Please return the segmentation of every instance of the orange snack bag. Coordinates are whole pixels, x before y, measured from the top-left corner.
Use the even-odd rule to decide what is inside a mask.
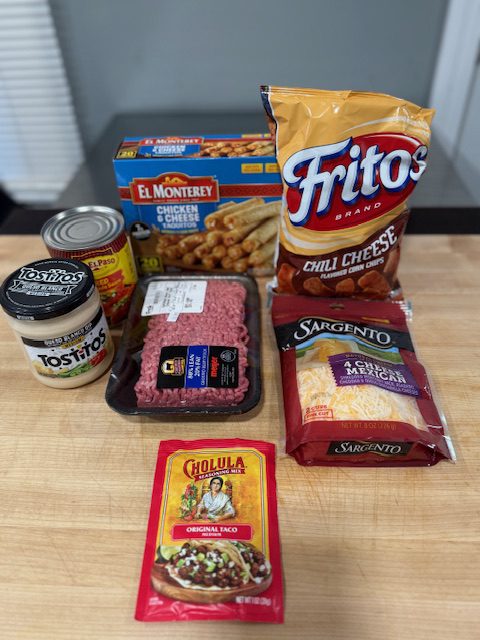
[[[435,111],[389,95],[360,92],[285,88],[266,86],[261,88],[263,102],[276,140],[276,151],[283,182],[283,197],[276,267],[276,291],[320,297],[354,297],[368,299],[396,298],[400,295],[397,273],[401,240],[409,217],[406,200],[425,170],[430,138],[430,124]]]

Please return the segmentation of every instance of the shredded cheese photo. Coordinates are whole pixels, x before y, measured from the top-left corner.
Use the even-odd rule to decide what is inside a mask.
[[[319,411],[325,412],[324,420],[352,420],[393,421],[406,422],[418,429],[426,429],[425,423],[417,407],[415,402],[412,398],[371,385],[337,386],[329,365],[319,363],[314,367],[297,370],[297,382],[304,423],[314,420]]]

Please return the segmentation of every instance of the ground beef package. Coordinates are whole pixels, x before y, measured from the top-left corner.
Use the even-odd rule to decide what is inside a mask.
[[[281,357],[282,377],[287,436],[286,449],[301,465],[389,466],[432,465],[443,459],[454,460],[455,456],[444,419],[435,404],[426,371],[417,359],[409,333],[404,305],[398,303],[342,299],[321,300],[298,296],[274,296],[272,309],[274,326]]]
[[[276,291],[320,297],[354,297],[366,299],[396,298],[401,294],[397,279],[401,240],[408,220],[406,199],[413,190],[425,169],[430,139],[430,124],[435,111],[419,107],[410,102],[382,94],[346,91],[327,91],[264,86],[262,90],[262,98],[276,142],[277,159],[282,176],[283,196],[278,252],[276,263]]]
[[[234,620],[277,623],[283,622],[283,594],[277,514],[275,472],[275,448],[273,444],[257,441],[235,439],[213,440],[204,439],[191,441],[172,440],[160,442],[136,613],[136,618],[143,621],[202,620]]]
[[[128,318],[106,391],[106,400],[113,409],[127,415],[154,415],[179,414],[228,415],[245,413],[257,405],[261,397],[259,303],[258,287],[254,279],[244,274],[209,275],[205,274],[155,274],[140,279],[133,297]]]

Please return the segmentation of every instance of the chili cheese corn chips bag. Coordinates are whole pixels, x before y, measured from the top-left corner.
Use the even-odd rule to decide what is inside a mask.
[[[276,292],[326,297],[355,297],[367,299],[395,298],[400,294],[397,275],[401,241],[409,215],[405,200],[413,190],[425,169],[430,139],[430,125],[434,111],[388,95],[347,91],[329,91],[263,86],[261,92],[264,106],[270,121],[270,128],[276,139],[276,151],[283,182],[283,198],[278,253],[276,263]]]

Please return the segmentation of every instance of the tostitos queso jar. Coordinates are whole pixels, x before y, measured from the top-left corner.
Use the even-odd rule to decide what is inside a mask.
[[[21,343],[33,374],[41,383],[52,387],[69,388],[81,386],[96,379],[109,368],[114,354],[113,343],[91,270],[81,261],[66,259],[48,259],[36,261],[22,267],[6,278],[0,290],[0,302],[17,337]]]

